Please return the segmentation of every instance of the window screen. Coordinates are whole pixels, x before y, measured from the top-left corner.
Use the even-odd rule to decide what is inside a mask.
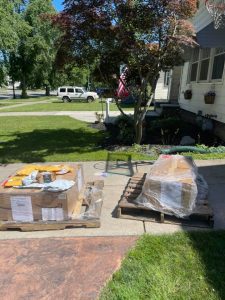
[[[199,78],[200,82],[202,80],[206,80],[208,79],[209,65],[210,61],[210,57],[211,49],[209,48],[203,48],[205,49],[201,49],[201,55],[200,70],[200,74]]]
[[[224,53],[225,52],[225,48],[216,48],[215,53],[215,55]]]
[[[205,59],[210,57],[210,53],[211,49],[209,48],[205,48],[201,50],[201,59]]]
[[[198,64],[199,56],[199,48],[195,48],[193,51],[192,56],[192,60],[190,74],[190,81],[196,81],[197,79]]]
[[[210,59],[205,59],[207,60],[203,60],[201,61],[200,70],[200,75],[199,79],[202,80],[207,80],[208,78],[209,63]]]
[[[223,75],[224,68],[225,54],[225,53],[217,55],[214,57],[213,68],[212,75],[212,79],[217,80],[215,79],[219,80],[217,79],[222,79]]]
[[[195,48],[192,55],[192,62],[195,62],[199,60],[199,48]]]

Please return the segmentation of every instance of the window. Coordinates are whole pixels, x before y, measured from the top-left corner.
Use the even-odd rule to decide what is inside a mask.
[[[74,93],[74,89],[72,88],[68,88],[67,91],[69,93]]]
[[[60,92],[63,93],[67,92],[66,91],[66,89],[64,88],[60,88]]]
[[[76,89],[76,93],[83,93],[83,90],[81,89]]]
[[[195,48],[193,52],[192,59],[191,67],[190,76],[190,81],[196,81],[197,79],[198,64],[199,56],[199,48]]]
[[[164,85],[165,87],[169,86],[170,78],[170,71],[166,71],[165,73],[164,71]]]
[[[208,75],[210,60],[210,54],[211,50],[210,48],[206,48],[201,50],[201,54],[200,71],[199,80],[202,81],[206,81],[208,79]]]
[[[214,57],[212,73],[212,80],[221,80],[223,76],[224,67],[225,57],[225,48],[217,48],[216,50],[215,48],[215,53]]]

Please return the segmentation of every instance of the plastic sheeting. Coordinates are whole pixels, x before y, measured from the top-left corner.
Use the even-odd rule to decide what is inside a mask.
[[[99,219],[101,215],[101,210],[103,202],[103,192],[102,188],[96,186],[92,186],[87,189],[84,196],[88,203],[89,202],[90,203],[87,210],[83,213],[79,215],[78,219],[87,220]]]
[[[135,201],[135,203],[140,204],[151,209],[171,215],[182,218],[188,217],[193,211],[198,200],[203,200],[207,198],[208,192],[208,185],[202,176],[198,174],[198,170],[192,159],[179,155],[161,155],[152,167],[149,173],[146,177],[142,190],[142,192]]]

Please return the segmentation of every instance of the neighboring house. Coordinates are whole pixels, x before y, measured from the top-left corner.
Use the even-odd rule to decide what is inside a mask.
[[[160,76],[158,80],[154,96],[154,99],[158,102],[177,102],[178,100],[180,85],[180,79],[182,67],[174,67],[174,69],[169,71],[162,71],[160,72]]]
[[[200,47],[193,49],[189,61],[185,63],[182,69],[182,73],[180,90],[179,101],[180,107],[187,112],[186,116],[193,121],[196,119],[196,115],[201,116],[203,121],[211,123],[214,128],[216,134],[225,140],[225,83],[224,79],[225,53],[225,25],[216,30],[214,27],[214,22],[205,5],[205,1],[199,1],[199,9],[192,21],[195,28],[197,41]],[[217,93],[216,95],[214,104],[205,104],[204,95],[209,91]],[[184,94],[186,90],[192,90],[192,98],[189,100],[185,99]]]

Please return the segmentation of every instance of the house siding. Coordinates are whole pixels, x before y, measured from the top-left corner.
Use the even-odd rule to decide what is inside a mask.
[[[224,73],[223,78],[220,82],[194,82],[188,83],[188,76],[190,63],[186,62],[183,66],[182,70],[181,85],[179,99],[179,103],[181,108],[185,110],[197,114],[200,110],[203,116],[208,115],[216,115],[217,117],[211,119],[213,119],[220,122],[225,123],[225,90]],[[204,1],[200,1],[200,8],[193,20],[193,23],[197,31],[201,30],[213,21],[205,6]],[[204,99],[204,94],[212,90],[216,92],[215,104],[205,104]],[[191,88],[192,92],[192,99],[188,100],[184,99],[184,91]]]
[[[225,123],[225,88],[224,79],[222,82],[216,83],[209,82],[205,83],[193,82],[190,84],[187,83],[187,80],[189,68],[189,63],[185,63],[183,67],[181,86],[179,102],[181,108],[197,114],[201,110],[203,116],[207,114],[213,115],[217,115],[217,118],[213,118],[216,120]],[[213,89],[216,93],[215,104],[205,104],[204,99],[204,94]],[[191,88],[192,92],[192,99],[188,100],[184,99],[184,91]]]
[[[160,71],[160,76],[158,80],[155,92],[154,99],[157,100],[162,100],[167,101],[168,99],[168,88],[169,90],[168,86],[165,86],[164,83],[164,74],[166,74],[162,71],[161,73]]]
[[[171,82],[169,96],[169,100],[172,102],[177,102],[178,100],[180,89],[180,83],[181,79],[182,67],[180,66],[175,66],[172,73]]]

